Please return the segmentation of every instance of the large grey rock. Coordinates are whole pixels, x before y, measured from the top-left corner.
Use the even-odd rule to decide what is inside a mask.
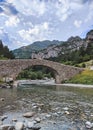
[[[0,128],[0,130],[12,130],[14,129],[14,126],[10,124],[4,124],[6,125],[1,125]],[[12,128],[13,129],[11,129],[11,128]]]
[[[28,112],[22,115],[25,116],[23,117],[29,118],[34,116],[35,114],[35,112]]]
[[[22,122],[17,122],[15,125],[15,129],[18,130],[23,130],[24,126],[24,123]]]
[[[93,127],[93,123],[92,123],[88,121],[85,123],[86,128],[90,129],[91,128]]]

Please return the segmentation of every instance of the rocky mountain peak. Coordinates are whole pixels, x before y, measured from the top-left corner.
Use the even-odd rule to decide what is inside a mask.
[[[93,41],[93,30],[92,30],[88,32],[86,36],[86,39],[89,41]]]
[[[83,40],[78,36],[74,36],[76,37],[71,36],[67,41],[68,42],[78,41]]]

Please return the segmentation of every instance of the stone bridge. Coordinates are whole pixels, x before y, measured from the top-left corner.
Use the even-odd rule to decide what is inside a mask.
[[[49,68],[54,72],[55,78],[55,82],[57,83],[61,83],[62,81],[70,79],[70,78],[79,73],[83,70],[83,69],[71,66],[65,65],[55,62],[47,60],[33,59],[18,59],[14,60],[0,60],[0,78],[5,77],[10,77],[14,79],[16,79],[16,78],[21,71],[31,66],[45,66]]]

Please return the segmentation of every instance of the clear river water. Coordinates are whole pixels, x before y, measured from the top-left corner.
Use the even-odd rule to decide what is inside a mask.
[[[40,123],[35,124],[41,127],[41,129],[39,130],[87,130],[85,124],[86,120],[87,121],[93,122],[93,89],[91,88],[86,88],[68,87],[64,86],[42,85],[32,85],[28,84],[30,85],[22,85],[17,88],[9,89],[0,89],[0,99],[4,98],[4,101],[0,100],[0,116],[5,115],[9,116],[8,117],[8,118],[4,120],[4,124],[8,123],[12,123],[12,119],[16,119],[19,121],[23,121],[23,122],[36,120],[34,119],[37,118],[37,117],[41,119],[40,122]],[[27,118],[23,117],[23,114],[27,112],[35,112],[35,114],[33,117],[29,118]]]

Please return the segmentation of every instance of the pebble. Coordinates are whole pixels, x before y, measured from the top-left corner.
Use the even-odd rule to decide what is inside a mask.
[[[41,127],[35,126],[30,129],[34,130],[38,130],[42,128]]]
[[[1,98],[0,100],[3,101],[5,100],[5,98]]]
[[[57,114],[61,114],[63,112],[58,111]]]
[[[33,127],[36,123],[36,121],[31,121],[33,122],[27,122],[27,128],[29,128],[29,129]]]
[[[41,108],[39,106],[38,111],[41,111]]]
[[[13,122],[17,122],[17,119],[15,118],[12,119]]]
[[[41,104],[36,104],[40,107],[43,107],[44,105],[42,102]]]
[[[49,118],[52,116],[49,114],[47,114],[46,117]]]
[[[68,111],[70,109],[68,107],[64,107],[63,110]]]
[[[91,128],[93,127],[93,123],[92,123],[88,121],[85,123],[86,128],[90,129]]]
[[[3,121],[9,117],[6,115],[0,117],[1,121]]]
[[[4,122],[0,121],[0,125],[3,125],[3,123]]]
[[[67,111],[65,111],[65,114],[69,115],[70,113]]]
[[[34,106],[32,107],[33,109],[38,108],[38,106]]]
[[[34,120],[38,123],[42,122],[40,121],[42,120],[38,117]]]
[[[54,112],[56,113],[53,113],[54,116],[58,116],[58,113]]]

